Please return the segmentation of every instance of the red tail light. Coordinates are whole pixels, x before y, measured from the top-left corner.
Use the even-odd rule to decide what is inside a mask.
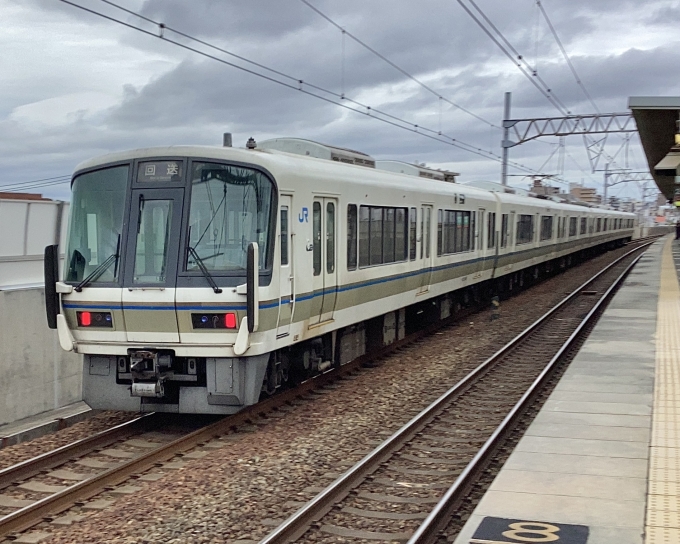
[[[225,314],[225,322],[226,328],[230,329],[234,329],[237,328],[237,323],[236,314],[232,313],[229,313]]]
[[[77,312],[77,320],[79,328],[80,327],[109,328],[113,328],[113,320],[110,312],[97,312],[83,311],[81,312]]]

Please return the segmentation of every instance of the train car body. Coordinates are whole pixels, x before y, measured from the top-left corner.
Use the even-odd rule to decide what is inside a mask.
[[[84,354],[83,399],[94,408],[189,413],[233,413],[284,385],[354,359],[372,348],[402,339],[409,327],[449,316],[479,285],[509,290],[526,276],[561,265],[581,252],[623,243],[633,235],[633,215],[493,192],[456,184],[272,150],[178,146],[117,153],[82,163],[75,171],[65,266],[60,281],[46,279],[46,296],[62,348]]]

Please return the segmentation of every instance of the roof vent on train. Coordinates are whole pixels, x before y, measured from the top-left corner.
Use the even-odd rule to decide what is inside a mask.
[[[490,181],[480,180],[474,180],[463,183],[467,185],[493,192],[513,194],[521,196],[529,196],[529,191],[520,188],[505,186],[499,183]]]
[[[296,138],[277,138],[263,141],[258,144],[258,149],[269,150],[274,150],[340,162],[368,167],[375,168],[375,160],[367,154],[352,150],[324,144],[308,140]]]
[[[435,180],[444,181],[452,183],[456,183],[456,177],[459,173],[429,168],[423,165],[413,164],[395,160],[377,160],[375,164],[376,169],[416,176]]]

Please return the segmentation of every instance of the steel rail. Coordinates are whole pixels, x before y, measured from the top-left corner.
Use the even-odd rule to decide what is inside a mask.
[[[99,432],[89,437],[75,441],[27,460],[0,470],[0,490],[5,488],[16,482],[33,476],[41,472],[58,466],[76,457],[88,454],[97,449],[105,447],[122,438],[142,431],[152,424],[156,413],[149,413],[113,427]]]
[[[473,458],[409,540],[406,544],[424,544],[434,542],[439,534],[449,522],[453,512],[468,490],[478,472],[493,455],[496,449],[504,440],[509,433],[516,421],[530,405],[538,392],[566,351],[571,348],[586,327],[593,319],[595,315],[618,287],[642,256],[641,254],[625,269],[597,302],[527,390]]]
[[[375,471],[381,463],[388,459],[433,419],[451,400],[465,392],[480,377],[490,370],[494,364],[546,321],[556,312],[581,294],[586,287],[625,258],[654,243],[650,241],[640,245],[618,258],[589,279],[481,364],[469,373],[451,388],[403,426],[394,434],[353,466],[261,540],[259,544],[280,544],[293,542],[305,533],[311,524],[319,519],[329,511],[335,503],[342,499],[371,473]]]

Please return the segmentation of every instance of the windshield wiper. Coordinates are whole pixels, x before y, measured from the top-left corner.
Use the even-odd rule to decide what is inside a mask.
[[[77,292],[81,292],[83,288],[93,281],[97,279],[109,268],[111,264],[118,261],[120,248],[120,234],[119,234],[115,253],[111,255],[99,265],[73,289]],[[114,278],[116,273],[114,268]]]
[[[192,246],[188,246],[188,250],[194,259],[200,270],[216,294],[222,293],[222,289],[218,287],[214,280],[212,276],[207,269],[203,260]]]

